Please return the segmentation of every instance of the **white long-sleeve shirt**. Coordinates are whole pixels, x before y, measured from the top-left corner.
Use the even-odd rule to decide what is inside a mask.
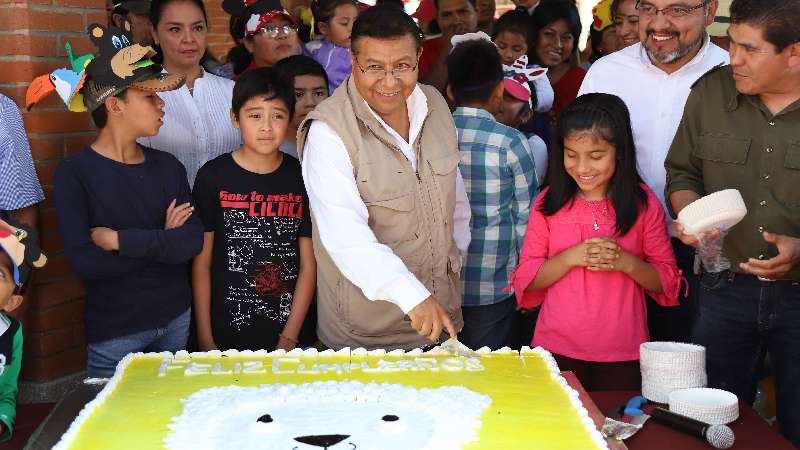
[[[190,187],[192,186],[197,172],[206,162],[224,153],[233,151],[242,144],[241,134],[232,126],[230,115],[232,94],[234,82],[204,71],[202,77],[195,79],[193,93],[189,93],[188,87],[184,85],[175,90],[157,93],[165,101],[163,125],[156,136],[140,138],[138,142],[143,145],[170,153],[174,156],[185,166]]]
[[[636,149],[638,170],[643,180],[654,192],[666,210],[665,193],[666,173],[664,162],[683,114],[685,104],[693,84],[704,74],[717,65],[729,63],[729,54],[706,39],[703,46],[695,57],[677,71],[669,74],[660,69],[651,62],[641,42],[603,57],[591,66],[583,81],[578,95],[595,92],[617,95],[625,102],[630,112],[632,129]]]
[[[361,289],[367,299],[391,301],[407,313],[432,293],[411,273],[401,259],[387,246],[379,242],[368,225],[369,212],[359,193],[353,171],[352,162],[341,138],[329,125],[321,121],[313,121],[310,127],[303,152],[302,172],[317,230],[323,245],[335,264],[346,278]],[[390,135],[415,169],[417,163],[412,144],[420,133],[423,121],[428,112],[427,99],[418,85],[406,101],[410,121],[409,140],[405,140],[370,109],[378,121]],[[456,199],[453,238],[463,258],[466,254],[470,240],[470,208],[460,171],[456,178]]]

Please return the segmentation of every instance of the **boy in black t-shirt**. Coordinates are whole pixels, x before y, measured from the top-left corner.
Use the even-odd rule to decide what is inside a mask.
[[[293,88],[272,68],[262,68],[246,72],[236,83],[233,93],[231,117],[235,127],[241,130],[243,145],[239,149],[209,161],[198,172],[193,191],[195,207],[205,226],[203,251],[193,261],[193,291],[200,350],[222,349],[291,349],[295,347],[315,289],[316,270],[311,238],[311,226],[307,197],[298,160],[279,151],[279,147],[284,140],[294,111]]]

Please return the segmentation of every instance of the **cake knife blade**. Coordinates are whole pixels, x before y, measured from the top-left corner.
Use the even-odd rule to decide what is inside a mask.
[[[456,356],[471,357],[478,357],[482,355],[470,349],[454,337],[451,337],[445,341],[440,345],[442,349]]]

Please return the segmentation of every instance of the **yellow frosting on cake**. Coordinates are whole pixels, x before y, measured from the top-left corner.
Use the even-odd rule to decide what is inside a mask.
[[[491,397],[491,403],[483,412],[478,440],[466,445],[464,449],[591,449],[599,447],[597,435],[593,436],[587,428],[585,410],[571,400],[568,391],[553,373],[554,366],[541,354],[532,352],[488,353],[476,358],[438,354],[367,354],[359,353],[315,354],[236,353],[184,354],[131,354],[98,399],[85,409],[60,444],[68,449],[139,449],[162,448],[171,420],[182,413],[183,400],[200,389],[218,386],[259,386],[267,384],[302,383],[330,380],[351,380],[363,382],[394,383],[423,389],[457,385]],[[258,371],[263,373],[244,373],[245,369]]]

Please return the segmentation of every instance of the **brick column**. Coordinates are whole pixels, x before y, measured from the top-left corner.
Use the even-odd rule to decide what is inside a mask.
[[[230,16],[222,9],[222,0],[206,0],[205,5],[208,17],[209,25],[208,48],[209,52],[219,61],[224,63],[229,50],[234,44],[229,32],[229,20]]]
[[[54,171],[60,159],[76,152],[94,137],[89,114],[68,112],[55,93],[29,112],[23,112],[25,125],[40,181],[47,199],[39,206],[42,247],[49,259],[47,266],[34,272],[33,283],[25,298],[27,306],[24,316],[24,357],[21,378],[21,401],[54,401],[60,392],[59,381],[72,378],[84,369],[86,360],[83,324],[84,293],[81,283],[71,271],[63,254],[63,243],[57,231],[57,220],[54,208],[52,182]],[[24,107],[24,97],[28,84],[34,77],[68,65],[63,45],[69,40],[76,55],[95,51],[85,32],[88,24],[95,22],[106,23],[105,0],[28,0],[24,2],[0,0],[0,92],[14,99],[18,106]]]

